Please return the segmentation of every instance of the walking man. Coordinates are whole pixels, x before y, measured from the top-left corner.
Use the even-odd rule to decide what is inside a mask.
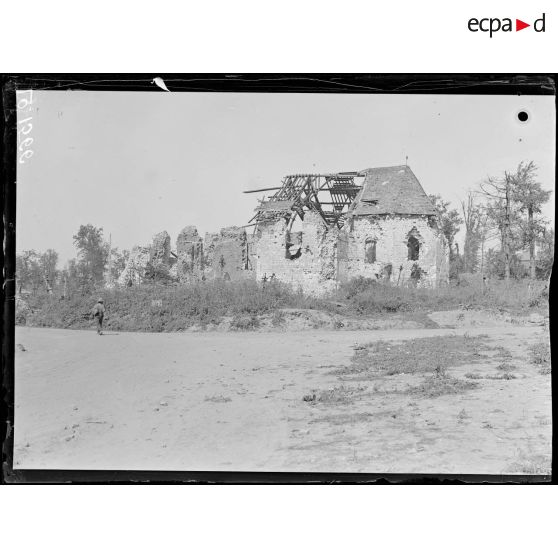
[[[97,304],[96,303],[92,310],[92,315],[95,319],[97,323],[97,334],[102,335],[102,327],[103,319],[105,311],[104,303],[102,298],[99,298]]]

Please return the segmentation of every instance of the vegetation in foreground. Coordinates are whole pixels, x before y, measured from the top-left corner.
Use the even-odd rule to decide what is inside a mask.
[[[544,341],[534,345],[530,347],[531,358],[531,362],[537,366],[541,374],[545,375],[551,373],[551,356],[550,347],[549,343]]]
[[[459,393],[478,387],[477,382],[451,377],[447,370],[464,362],[470,363],[479,362],[498,355],[491,354],[498,350],[485,343],[486,335],[473,336],[463,335],[413,339],[402,343],[377,342],[357,347],[349,365],[332,372],[345,381],[369,381],[390,376],[403,375],[422,376],[422,383],[410,386],[403,392],[414,396],[431,398],[451,394]],[[402,393],[396,390],[392,393]]]
[[[507,372],[484,375],[473,373],[465,373],[465,380],[453,377],[448,373],[449,369],[465,363],[470,364],[489,361],[506,363],[511,357],[510,352],[500,346],[493,347],[485,342],[487,336],[453,335],[449,336],[413,339],[402,343],[390,343],[382,341],[356,347],[350,364],[332,371],[341,380],[352,382],[365,382],[398,375],[420,376],[423,380],[419,384],[410,386],[403,391],[396,390],[381,393],[402,393],[420,397],[430,398],[459,393],[477,388],[479,384],[473,380],[515,380],[516,376]],[[542,348],[537,345],[532,348],[533,362],[540,365],[540,353]],[[548,344],[540,344],[545,346],[548,351]]]
[[[203,329],[221,323],[224,317],[232,318],[230,328],[237,330],[253,330],[258,329],[261,315],[272,315],[274,325],[281,325],[281,309],[314,309],[345,317],[368,317],[397,314],[405,315],[460,308],[505,311],[519,315],[545,311],[548,297],[545,282],[512,281],[506,286],[503,281],[493,283],[486,289],[473,280],[458,285],[435,289],[396,287],[380,284],[368,279],[358,278],[342,286],[335,294],[325,298],[307,296],[279,282],[263,284],[253,281],[232,282],[221,281],[174,285],[144,285],[130,288],[101,290],[94,294],[73,293],[70,297],[61,299],[49,293],[31,294],[19,301],[16,311],[16,323],[20,325],[81,329],[91,327],[90,311],[99,296],[103,297],[107,310],[106,327],[113,330],[158,332],[185,330],[195,326]]]

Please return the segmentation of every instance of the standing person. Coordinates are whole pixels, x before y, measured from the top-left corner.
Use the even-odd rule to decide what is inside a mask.
[[[92,312],[92,316],[96,319],[97,325],[97,334],[102,335],[102,326],[105,310],[104,302],[102,298],[99,298],[97,304],[93,307]]]

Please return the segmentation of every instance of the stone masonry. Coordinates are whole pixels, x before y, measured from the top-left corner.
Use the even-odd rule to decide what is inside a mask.
[[[309,211],[305,216],[302,226],[302,231],[294,234],[288,234],[286,220],[279,220],[260,228],[255,238],[256,264],[256,277],[261,280],[265,277],[270,278],[274,275],[277,280],[287,283],[308,293],[319,294],[332,291],[336,286],[336,258],[338,231],[327,228],[319,214]]]
[[[281,218],[260,224],[254,243],[256,258],[256,277],[260,280],[273,275],[279,280],[313,294],[323,294],[335,289],[337,284],[360,276],[393,285],[434,287],[447,283],[449,267],[446,241],[440,230],[435,209],[411,170],[406,166],[368,169],[362,172],[365,177],[364,184],[348,211],[344,224],[341,228],[327,226],[318,212],[311,209],[305,213],[301,231],[294,233],[288,231],[289,219]]]
[[[178,234],[175,253],[171,251],[170,237],[165,231],[156,235],[149,247],[134,247],[118,283],[123,286],[141,283],[146,277],[147,270],[156,267],[165,269],[170,277],[180,282],[253,278],[260,280],[275,279],[310,294],[318,295],[332,292],[339,283],[358,277],[369,278],[386,284],[434,287],[447,283],[449,269],[447,244],[440,230],[436,210],[409,166],[368,168],[359,174],[365,180],[346,212],[341,228],[325,221],[324,214],[314,202],[298,215],[301,230],[290,230],[297,214],[280,214],[276,217],[258,222],[253,235],[248,235],[243,227],[227,227],[216,233],[206,234],[203,240],[194,226],[187,226]]]
[[[190,282],[219,279],[226,280],[233,280],[254,277],[247,235],[245,229],[237,227],[224,228],[217,234],[207,234],[203,240],[194,226],[186,226],[179,234],[176,241],[176,254],[171,251],[170,237],[165,231],[154,236],[152,243],[147,247],[134,246],[124,270],[117,281],[120,286],[138,285],[145,281],[149,268],[167,271],[168,276],[179,282]]]

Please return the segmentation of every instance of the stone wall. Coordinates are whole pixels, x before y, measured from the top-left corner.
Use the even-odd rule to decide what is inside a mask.
[[[144,281],[148,267],[165,271],[169,271],[173,268],[174,260],[171,256],[171,252],[170,237],[166,231],[154,235],[151,244],[147,247],[135,246],[132,250],[124,269],[117,281],[118,285],[123,286],[128,286],[140,284]]]
[[[322,294],[336,289],[337,262],[336,257],[336,251],[338,234],[337,230],[328,230],[318,213],[310,211],[306,213],[301,232],[287,234],[287,226],[285,220],[281,219],[276,222],[260,225],[255,241],[256,249],[256,278],[261,281],[265,275],[269,279],[273,274],[277,280],[290,284],[297,288],[302,288],[304,292],[315,294]]]
[[[176,253],[177,257],[176,270],[176,274],[179,281],[186,282],[202,278],[204,269],[204,246],[202,238],[199,235],[195,226],[187,226],[179,233],[176,243]]]
[[[166,270],[169,276],[180,282],[188,282],[219,279],[227,280],[275,278],[309,294],[321,295],[334,291],[339,283],[361,275],[395,285],[437,286],[448,281],[448,256],[446,244],[439,232],[434,218],[425,216],[375,216],[349,217],[343,229],[328,229],[318,212],[308,211],[302,224],[302,230],[288,232],[285,219],[260,225],[257,233],[248,236],[244,228],[234,227],[224,228],[217,234],[206,234],[203,240],[194,226],[187,226],[178,235],[176,243],[176,259],[172,255],[169,235],[165,232],[157,234],[148,248],[134,247],[126,266],[118,281],[121,286],[142,283],[148,267]],[[418,240],[419,252],[417,261],[409,259],[408,239],[411,233]]]
[[[187,226],[179,233],[176,243],[176,258],[172,256],[170,238],[165,231],[154,236],[151,244],[147,247],[134,246],[125,268],[118,281],[119,286],[128,286],[142,283],[145,279],[148,268],[156,268],[179,282],[189,282],[214,279],[235,280],[254,277],[253,260],[253,248],[250,244],[245,229],[237,227],[224,228],[217,234],[207,234],[203,240],[194,226]]]
[[[441,282],[447,281],[447,250],[433,218],[418,216],[376,216],[372,217],[357,217],[348,222],[342,235],[346,248],[346,262],[344,253],[340,253],[340,279],[362,276],[371,278],[397,285],[412,283],[422,286],[436,286]],[[411,233],[419,242],[419,255],[416,261],[408,259],[408,240]],[[369,264],[366,260],[366,241],[376,242],[376,255],[375,262]]]
[[[171,241],[170,237],[166,231],[156,234],[153,238],[150,247],[150,260],[152,264],[157,265],[169,266],[170,264]]]
[[[150,259],[150,249],[145,247],[135,246],[131,251],[127,262],[125,268],[119,277],[117,282],[119,286],[128,286],[141,284],[144,278],[146,269]]]
[[[247,234],[244,228],[236,227],[229,227],[221,230],[218,235],[212,234],[206,235],[204,246],[206,256],[205,261],[205,274],[207,279],[223,278],[225,279],[236,280],[253,276],[249,263],[249,250]]]
[[[273,275],[280,281],[285,282],[310,294],[323,294],[334,290],[337,284],[359,276],[367,277],[395,285],[405,285],[409,284],[433,287],[448,281],[448,256],[446,246],[433,218],[418,216],[391,216],[359,217],[350,219],[341,231],[334,229],[328,230],[319,215],[314,212],[308,212],[303,223],[302,231],[288,234],[284,219],[261,226],[255,241],[256,261],[256,277],[261,281],[265,275],[268,279]],[[409,260],[408,240],[411,233],[419,242],[418,260]],[[366,256],[367,241],[375,243],[375,262],[368,262]]]

